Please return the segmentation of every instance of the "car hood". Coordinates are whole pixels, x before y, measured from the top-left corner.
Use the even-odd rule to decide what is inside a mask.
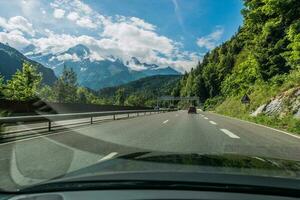
[[[161,153],[153,152],[138,152],[124,155],[122,155],[105,161],[101,161],[95,164],[47,181],[18,189],[30,191],[47,190],[52,191],[52,189],[70,187],[77,185],[75,188],[84,186],[81,184],[94,183],[101,184],[101,187],[106,187],[114,185],[126,184],[134,182],[134,187],[143,182],[149,183],[150,186],[158,182],[181,183],[179,182],[214,185],[222,183],[224,187],[229,184],[234,185],[246,185],[282,188],[282,187],[291,188],[298,190],[300,187],[299,183],[300,177],[300,161],[294,161],[260,157],[247,156],[232,154],[212,155],[194,154],[187,154]]]
[[[121,156],[102,162],[93,165],[66,175],[69,176],[74,176],[90,174],[112,173],[121,172],[176,172],[181,171],[190,172],[213,173],[238,174],[264,176],[268,176],[296,178],[300,178],[300,161],[295,161],[253,156],[248,156],[233,154],[211,155],[190,153],[192,154],[182,154],[151,152],[139,152]]]

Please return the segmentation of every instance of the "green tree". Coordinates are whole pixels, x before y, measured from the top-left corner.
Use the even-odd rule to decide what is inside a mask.
[[[65,65],[61,76],[59,77],[54,86],[54,90],[56,95],[56,100],[61,103],[71,103],[76,102],[77,94],[76,96],[77,88],[77,76],[75,72],[74,72],[72,68],[67,68]]]
[[[53,88],[50,86],[46,85],[44,86],[39,90],[38,94],[40,99],[44,100],[45,101],[51,102],[55,102],[55,94],[53,92]]]
[[[22,71],[18,70],[12,77],[12,79],[7,82],[7,85],[5,91],[5,95],[8,99],[13,100],[21,100],[19,101],[31,100],[37,98],[37,91],[40,85],[42,79],[42,75],[41,74],[37,72],[36,67],[33,66],[27,63],[23,63],[23,66]]]
[[[125,90],[124,88],[120,88],[116,91],[115,96],[115,104],[118,105],[124,105],[125,99],[126,98],[125,95]]]
[[[125,105],[132,106],[145,106],[146,99],[143,97],[145,96],[134,94],[132,95],[131,95],[126,99],[125,104]]]
[[[4,78],[0,73],[0,99],[3,99],[5,97],[4,92],[5,86],[4,82]]]
[[[300,69],[300,20],[298,20],[292,24],[289,28],[287,32],[287,36],[290,42],[290,43],[288,46],[288,51],[284,53],[285,58],[287,59],[290,66],[294,69]]]

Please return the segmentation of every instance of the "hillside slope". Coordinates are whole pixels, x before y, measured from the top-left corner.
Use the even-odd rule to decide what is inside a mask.
[[[170,94],[173,88],[177,83],[180,80],[181,76],[179,75],[155,75],[157,76],[152,76],[144,78],[121,85],[114,87],[103,88],[98,92],[101,97],[112,97],[115,95],[116,91],[120,89],[124,89],[127,95],[134,94],[138,93],[151,96],[164,95]]]
[[[5,77],[3,79],[7,80],[11,79],[11,77],[17,70],[21,70],[24,62],[27,62],[37,67],[38,72],[41,72],[43,76],[43,83],[50,85],[52,85],[56,79],[56,77],[53,71],[54,70],[48,69],[50,68],[45,67],[39,63],[29,59],[26,57],[21,53],[15,49],[2,43],[0,43],[0,74]]]
[[[244,1],[244,8],[242,12],[244,19],[243,25],[232,38],[205,55],[202,62],[193,70],[189,74],[184,76],[178,85],[174,88],[173,93],[175,95],[187,96],[196,95],[205,103],[205,108],[224,114],[236,117],[247,119],[296,132],[300,132],[300,120],[297,119],[300,107],[300,92],[297,92],[300,85],[300,1],[296,0],[254,0],[252,1]],[[251,101],[249,105],[243,105],[240,100],[245,93],[249,96]],[[266,112],[268,104],[270,108],[274,107],[279,108],[278,112]],[[287,98],[279,104],[275,100],[283,96],[287,96],[292,98]],[[256,111],[259,107],[262,111]]]

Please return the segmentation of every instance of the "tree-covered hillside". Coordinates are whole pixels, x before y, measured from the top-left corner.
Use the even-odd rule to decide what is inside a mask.
[[[120,86],[104,88],[99,91],[98,93],[101,98],[110,99],[116,104],[121,105],[125,104],[126,105],[132,105],[134,106],[139,105],[148,106],[152,106],[156,105],[156,101],[157,97],[165,95],[170,95],[173,89],[176,85],[182,76],[180,75],[155,75],[157,76],[152,76],[144,78],[121,85]]]
[[[0,75],[4,77],[4,80],[10,80],[12,77],[17,71],[22,69],[24,63],[27,63],[36,67],[37,71],[41,73],[43,77],[42,83],[49,85],[52,85],[57,79],[52,69],[47,68],[42,65],[41,64],[29,59],[26,57],[21,53],[15,49],[11,47],[0,42]]]
[[[213,109],[221,113],[243,118],[263,104],[267,104],[271,99],[286,91],[295,92],[300,85],[300,0],[244,0],[244,7],[242,12],[244,19],[243,24],[231,39],[206,54],[201,62],[189,74],[184,76],[178,85],[173,89],[173,94],[179,96],[192,96],[197,95],[205,104],[206,108]],[[282,116],[273,116],[280,121],[293,115],[296,109],[291,109],[287,107],[284,113],[278,113]],[[250,105],[245,106],[241,104],[240,99],[244,94],[248,94],[251,100]],[[291,124],[285,124],[286,128],[290,128]],[[299,126],[300,131],[300,125],[296,123],[292,126]],[[299,106],[297,103],[289,106]]]

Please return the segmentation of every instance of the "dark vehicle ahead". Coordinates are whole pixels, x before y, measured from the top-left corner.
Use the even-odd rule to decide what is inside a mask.
[[[190,106],[188,109],[188,113],[191,114],[196,114],[197,112],[197,110],[195,106]]]

